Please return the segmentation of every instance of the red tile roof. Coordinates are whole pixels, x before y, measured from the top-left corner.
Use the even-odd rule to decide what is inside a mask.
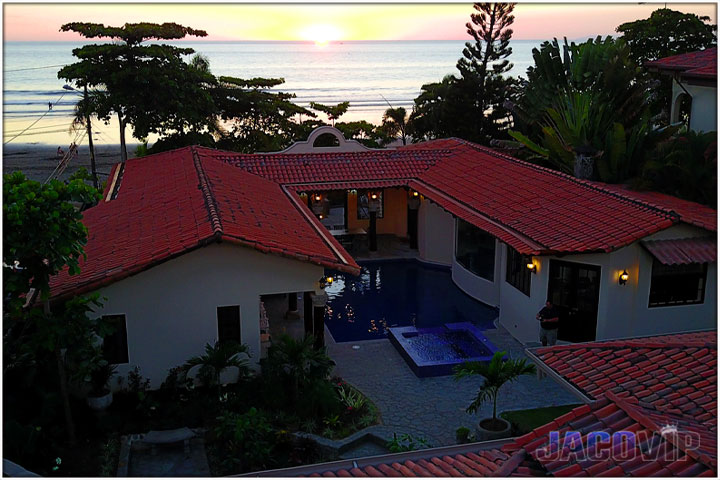
[[[610,391],[624,398],[632,397],[651,406],[660,413],[688,415],[715,429],[717,415],[717,331],[690,333],[572,344],[538,348],[532,352],[539,360],[588,397],[598,399]]]
[[[715,238],[697,238],[691,238],[647,241],[645,240],[640,242],[658,261],[665,265],[678,265],[696,263],[711,263],[716,261],[717,245]]]
[[[458,139],[443,139],[411,145],[392,151],[378,151],[338,154],[239,154],[208,149],[197,149],[201,156],[213,157],[299,190],[307,189],[302,184],[318,188],[377,188],[383,186],[409,186],[453,214],[489,232],[524,254],[540,254],[582,252],[607,252],[624,246],[681,221],[681,215],[670,208],[657,206],[631,195],[591,182],[587,182],[504,155],[493,150]],[[681,207],[689,221],[710,227],[715,225],[709,212],[716,211],[664,195],[658,202]]]
[[[90,232],[85,250],[88,260],[80,262],[81,274],[69,277],[66,269],[51,280],[51,291],[54,297],[91,291],[189,251],[216,241],[223,241],[247,246],[266,253],[272,253],[354,273],[359,271],[357,264],[327,232],[296,194],[273,182],[215,160],[198,156],[193,148],[186,148],[127,161],[115,189],[117,196],[83,212],[83,222]]]
[[[633,399],[623,398],[609,391],[602,398],[588,405],[584,405],[525,435],[508,444],[507,448],[523,448],[553,476],[683,476],[715,476],[717,471],[716,433],[697,421],[691,416],[660,414]],[[613,443],[596,437],[591,439],[589,432],[603,431],[611,434],[621,431],[635,433],[635,442]],[[662,434],[663,428],[669,424],[677,426],[678,434]],[[559,431],[558,443],[551,443],[550,431]],[[577,445],[585,446],[584,450],[576,450],[572,442],[573,436]],[[579,432],[579,436],[571,434],[566,437],[569,431]]]
[[[649,191],[640,191],[632,190],[628,187],[624,185],[607,184],[598,182],[591,182],[593,185],[613,193],[628,197],[655,207],[678,215],[681,222],[692,225],[712,231],[717,231],[717,211],[710,207],[661,193]]]
[[[698,51],[676,55],[649,62],[644,65],[650,68],[662,71],[675,71],[680,72],[684,77],[704,78],[713,79],[717,77],[717,48],[716,47]]]

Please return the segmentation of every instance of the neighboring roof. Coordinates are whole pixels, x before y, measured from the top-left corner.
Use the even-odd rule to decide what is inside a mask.
[[[574,387],[591,399],[599,399],[609,391],[623,398],[632,397],[651,406],[659,412],[674,414],[687,414],[708,425],[716,425],[717,355],[717,331],[705,331],[657,336],[560,345],[529,350],[543,365],[551,369]]]
[[[373,188],[392,186],[409,186],[451,213],[494,235],[520,252],[526,254],[607,252],[622,247],[681,221],[681,215],[669,208],[653,205],[631,195],[519,160],[475,144],[454,138],[414,144],[394,150],[346,153],[274,154],[240,154],[198,147],[198,155],[215,158],[283,184],[295,190]],[[704,224],[715,228],[706,207],[690,207],[691,202],[679,201],[670,205],[680,205],[690,212],[697,208]]]
[[[279,470],[251,473],[243,476],[348,476],[614,476],[717,476],[717,331],[687,333],[544,347],[528,351],[542,369],[550,369],[590,397],[590,403],[580,406],[518,438],[497,441],[371,457]],[[611,434],[622,431],[635,433],[635,442],[620,445],[589,437],[589,433],[599,431]],[[558,443],[552,444],[550,434],[558,431]],[[581,440],[581,444],[565,443],[566,439]]]
[[[658,192],[632,190],[628,187],[624,185],[608,184],[597,182],[591,182],[596,186],[613,193],[628,197],[655,207],[678,215],[681,222],[702,228],[713,232],[717,231],[717,211],[710,207],[694,202],[682,199]]]
[[[660,240],[644,240],[640,242],[659,262],[665,265],[679,265],[697,263],[710,263],[716,261],[717,244],[714,238],[703,237],[699,238],[693,238]]]
[[[318,221],[297,195],[268,180],[209,158],[200,158],[192,146],[132,160],[114,167],[109,182],[104,199],[97,205],[83,212],[83,222],[88,229],[88,242],[84,249],[88,259],[80,262],[81,274],[70,276],[66,270],[51,279],[51,292],[54,297],[91,291],[212,242],[225,241],[250,247],[265,253],[272,253],[357,274],[360,268]]]
[[[581,406],[545,425],[536,429],[508,444],[507,448],[523,448],[544,467],[548,474],[559,477],[566,476],[636,476],[640,477],[653,476],[670,477],[715,476],[717,470],[716,433],[688,416],[659,414],[635,401],[607,392],[605,396],[591,404]],[[611,434],[622,431],[635,433],[635,442],[625,442],[626,452],[621,452],[620,445],[600,440],[593,446],[589,432],[604,431]],[[582,443],[574,446],[585,447],[585,450],[573,450],[572,435],[565,437],[569,431],[579,432]],[[669,425],[675,425],[679,431],[677,435],[671,433],[663,435],[663,428]],[[559,431],[558,443],[550,444],[550,431]],[[699,446],[693,442],[687,442],[688,438],[699,439]],[[613,447],[614,455],[603,453]]]
[[[645,66],[657,70],[671,72],[679,72],[683,77],[703,79],[715,79],[717,76],[717,48],[713,47],[698,51],[667,57],[646,63]]]
[[[532,476],[543,476],[544,469],[522,449],[514,446],[501,446],[505,441],[486,442],[429,449],[346,460],[282,469],[248,473],[240,476],[251,477],[397,477],[449,477],[500,477],[513,475]]]

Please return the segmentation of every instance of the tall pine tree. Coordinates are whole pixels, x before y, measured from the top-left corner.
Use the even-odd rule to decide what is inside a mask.
[[[510,27],[514,21],[513,11],[516,4],[508,3],[475,3],[476,13],[471,14],[471,21],[466,24],[468,34],[473,38],[474,42],[467,42],[457,66],[460,75],[445,78],[441,84],[424,84],[422,94],[415,100],[416,111],[413,117],[414,127],[419,134],[430,138],[450,135],[485,144],[503,134],[508,113],[503,107],[504,101],[514,99],[518,90],[518,80],[504,76],[513,66],[507,58],[511,55],[512,49],[509,44],[513,32]]]

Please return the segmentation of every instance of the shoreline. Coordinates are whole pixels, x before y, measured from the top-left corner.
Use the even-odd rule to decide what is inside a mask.
[[[59,159],[57,155],[57,146],[49,144],[18,144],[3,145],[2,162],[3,175],[17,171],[22,171],[28,179],[43,182],[50,176],[57,166]],[[109,175],[113,165],[120,162],[121,157],[119,144],[100,144],[95,146],[96,167],[100,184],[104,182]],[[65,180],[82,167],[86,168],[90,173],[90,164],[89,147],[81,144],[78,148],[78,156],[70,161],[66,169],[58,179]],[[134,158],[137,144],[127,144],[128,158]]]

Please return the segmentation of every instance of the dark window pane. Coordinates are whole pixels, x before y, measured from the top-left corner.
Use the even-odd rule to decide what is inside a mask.
[[[704,303],[707,264],[664,265],[654,259],[652,274],[649,303],[649,307]]]
[[[220,343],[230,342],[229,341],[241,343],[240,316],[240,307],[236,305],[237,306],[229,306],[217,307],[218,331],[218,339]]]
[[[527,268],[527,264],[531,262],[531,257],[521,254],[511,247],[507,245],[506,282],[512,285],[526,295],[530,296],[531,271]]]
[[[126,320],[125,315],[108,315],[101,318],[110,325],[112,329],[112,333],[106,336],[103,340],[103,354],[108,363],[113,364],[118,364],[129,363],[127,335]]]
[[[370,219],[369,210],[369,194],[372,192],[359,190],[357,196],[357,219]],[[380,206],[377,212],[376,218],[383,218],[384,210],[384,196],[382,191],[377,191],[378,197],[379,195]]]
[[[490,281],[494,281],[495,239],[493,236],[462,220],[458,219],[457,224],[457,239],[455,256],[458,263],[473,273]]]

